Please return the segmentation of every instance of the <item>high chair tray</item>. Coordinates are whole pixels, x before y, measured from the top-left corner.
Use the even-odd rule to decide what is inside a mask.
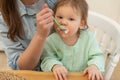
[[[10,76],[14,76],[12,77],[13,79],[10,79],[10,80],[16,80],[16,79],[13,78],[14,77],[16,76],[17,77],[21,78],[21,79],[17,79],[17,80],[55,80],[55,78],[52,72],[39,72],[39,71],[30,71],[30,70],[4,70],[4,71],[0,71],[0,78],[2,78],[3,76],[7,75],[7,78],[8,76],[10,77]],[[68,74],[68,80],[89,80],[87,79],[87,76],[83,76],[83,74],[79,72],[69,72],[69,74]]]

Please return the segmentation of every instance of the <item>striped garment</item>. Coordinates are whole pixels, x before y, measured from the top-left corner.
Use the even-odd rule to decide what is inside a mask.
[[[58,0],[45,0],[49,7],[49,8],[53,9],[54,6],[56,1]]]

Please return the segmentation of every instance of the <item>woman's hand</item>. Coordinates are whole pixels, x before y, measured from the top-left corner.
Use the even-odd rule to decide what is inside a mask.
[[[43,37],[49,36],[47,35],[50,33],[50,29],[53,25],[53,21],[52,10],[48,8],[47,4],[44,4],[42,9],[36,16],[37,30],[37,31],[39,34],[40,35]]]
[[[52,70],[55,76],[56,80],[67,80],[68,71],[67,70],[64,66],[57,64],[53,66]]]
[[[103,77],[101,73],[95,65],[91,65],[89,66],[84,70],[83,75],[89,74],[88,75],[88,79],[91,80],[103,80]]]

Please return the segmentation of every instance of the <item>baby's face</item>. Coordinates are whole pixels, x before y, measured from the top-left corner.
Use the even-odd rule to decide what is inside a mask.
[[[58,8],[57,9],[55,16],[55,17],[59,23],[63,26],[64,26],[69,30],[65,32],[66,31],[61,31],[56,25],[54,26],[56,31],[61,37],[66,38],[64,37],[69,37],[77,34],[79,27],[80,29],[81,20],[81,16],[78,12],[80,11],[76,12],[78,11],[76,10],[75,9],[71,7],[72,6],[68,4],[68,5],[61,6]]]

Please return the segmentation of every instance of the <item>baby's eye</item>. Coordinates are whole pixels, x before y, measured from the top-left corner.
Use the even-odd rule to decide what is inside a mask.
[[[57,17],[57,18],[62,19],[64,17],[58,16]]]
[[[70,21],[74,21],[76,19],[73,18],[69,18]]]

